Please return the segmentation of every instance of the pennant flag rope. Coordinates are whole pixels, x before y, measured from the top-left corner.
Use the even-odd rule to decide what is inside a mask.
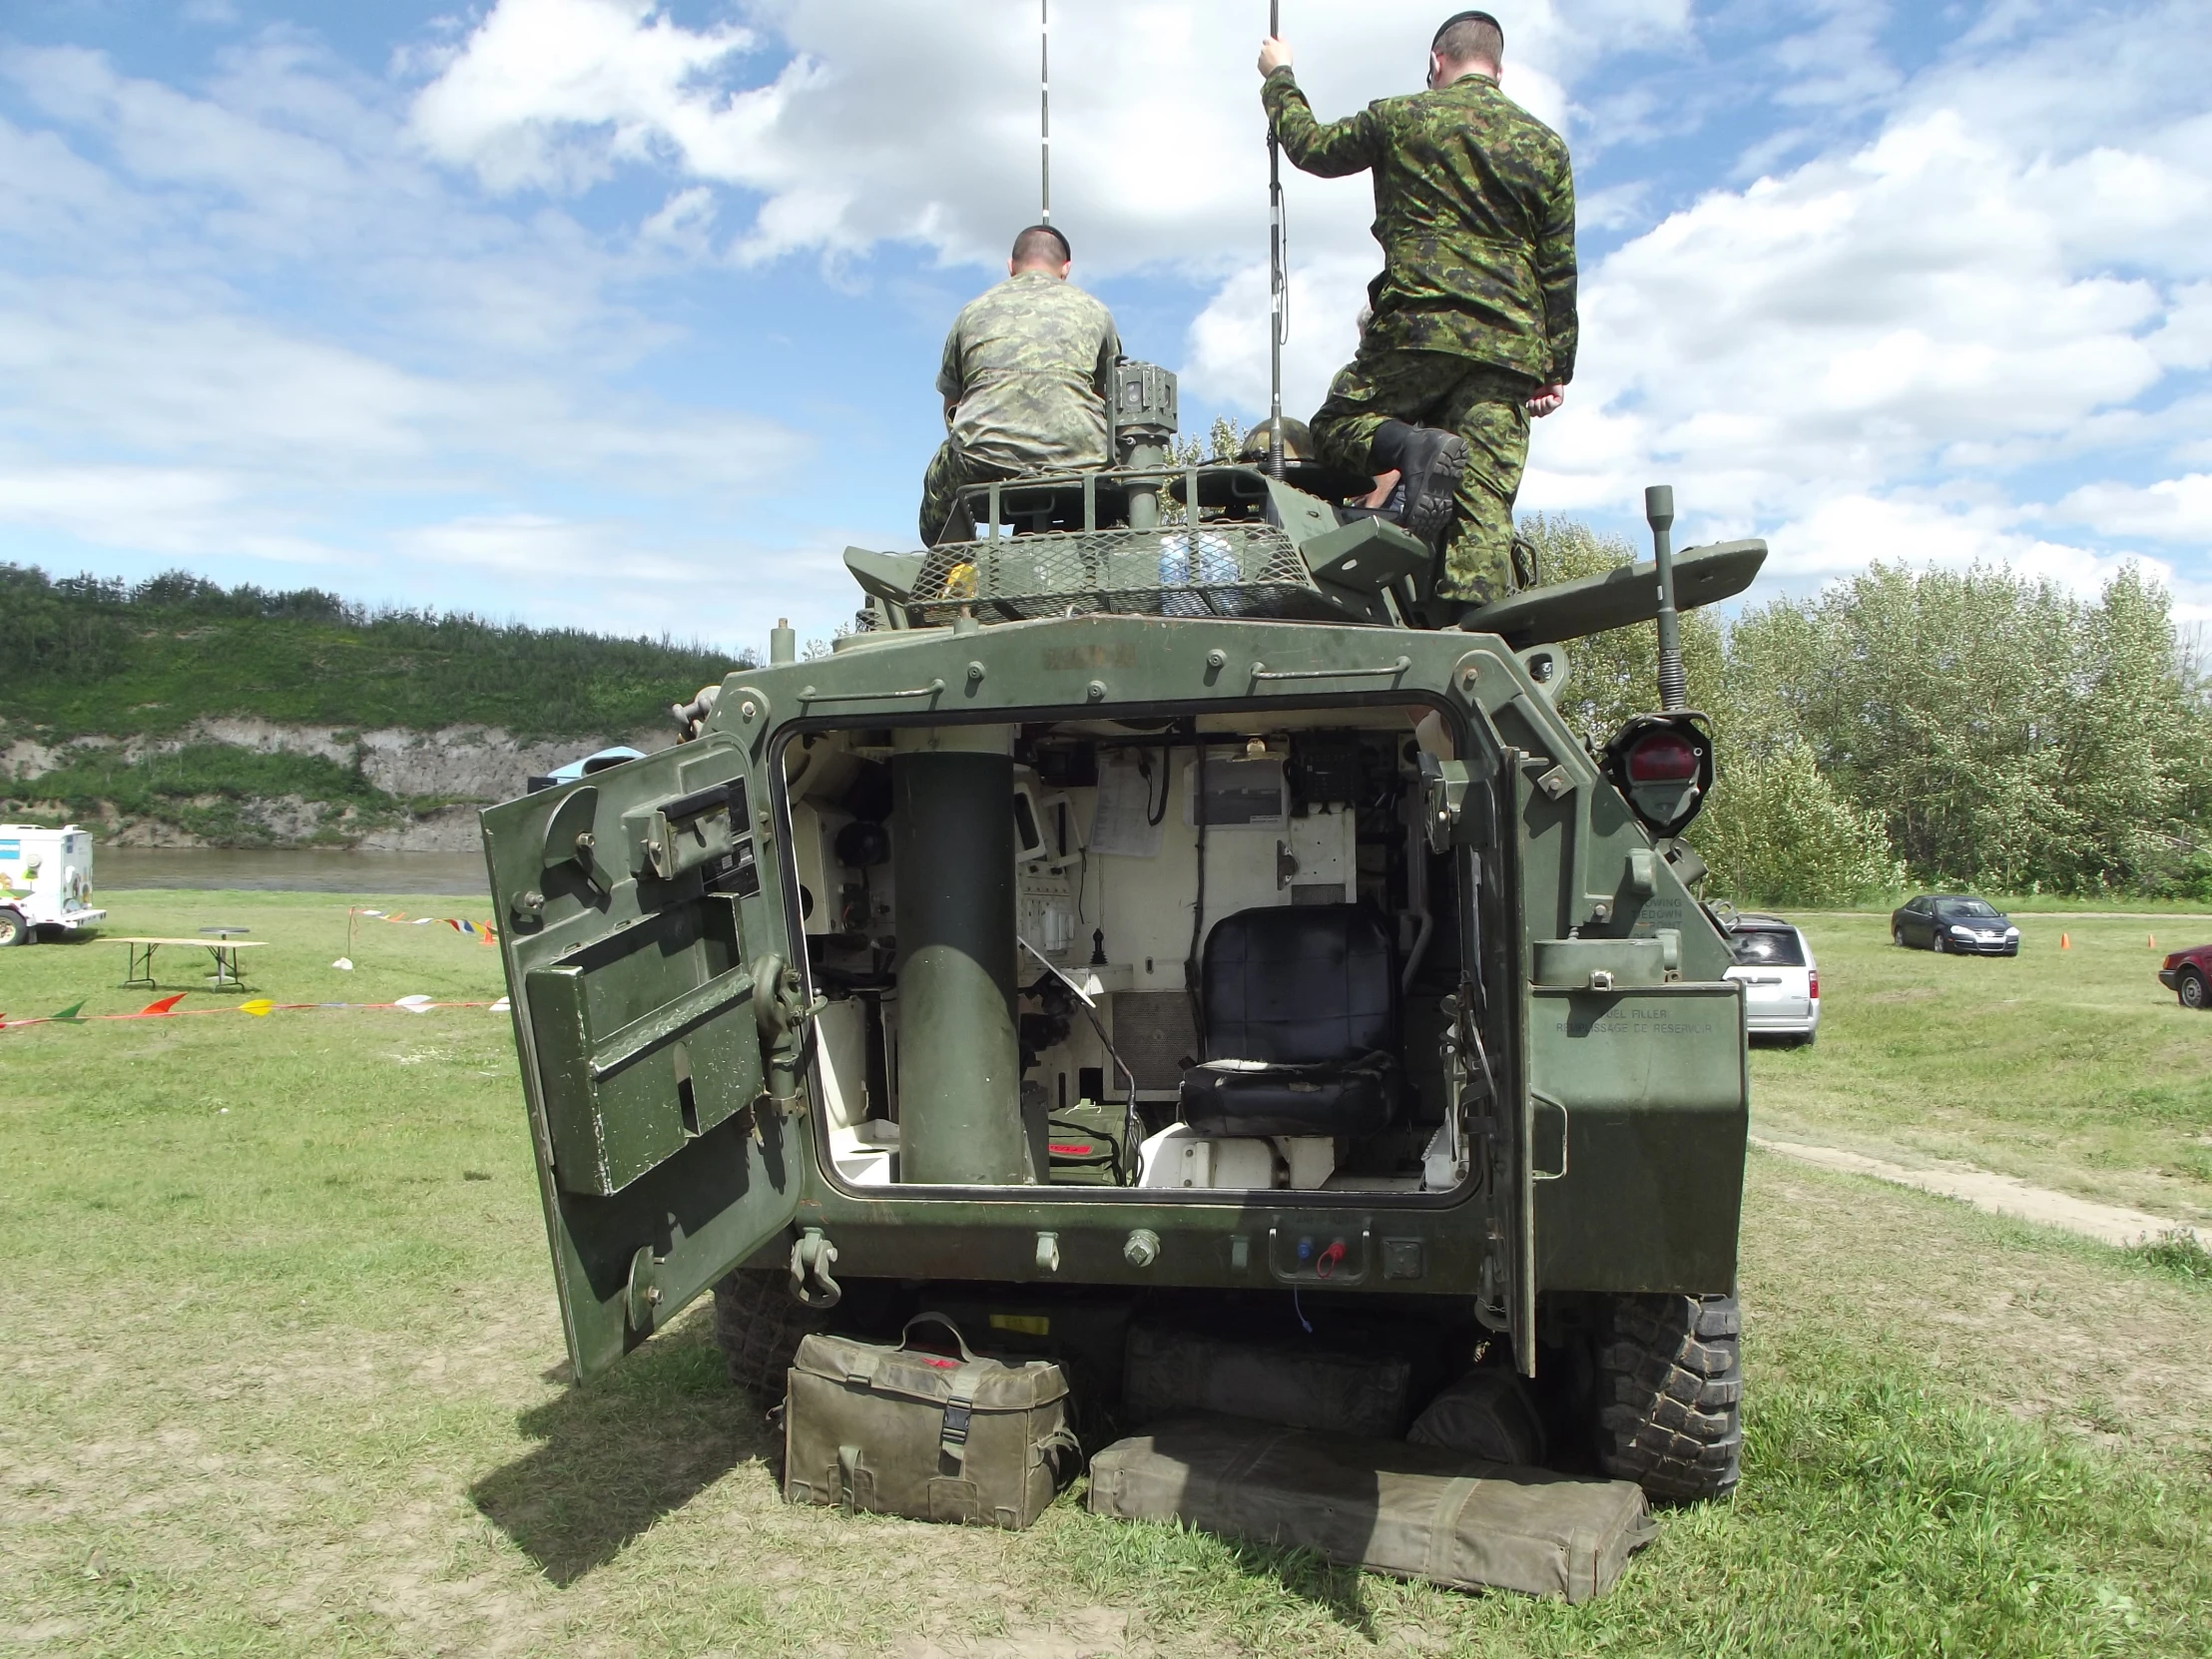
[[[56,1024],[82,1026],[92,1023],[241,1013],[262,1020],[277,1012],[320,1010],[394,1010],[420,1015],[451,1008],[473,1008],[504,1012],[510,1006],[505,996],[494,1000],[436,1000],[418,993],[387,1002],[281,1002],[265,997],[207,1007],[180,1008],[187,993],[176,993],[135,1012],[83,1015],[84,1000],[50,1015],[13,1019],[0,1015],[0,1031]]]
[[[498,935],[490,921],[478,922],[466,918],[430,916],[410,916],[403,912],[356,907],[348,911],[349,938],[354,917],[364,917],[388,923],[415,926],[426,926],[442,924],[487,946],[495,945]]]

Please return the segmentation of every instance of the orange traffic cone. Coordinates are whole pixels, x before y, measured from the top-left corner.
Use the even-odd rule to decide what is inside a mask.
[[[2152,949],[2157,949],[2155,935],[2153,934],[2148,936],[2148,947]]]
[[[2059,948],[2062,950],[2070,950],[2070,938],[2068,934],[2062,931]]]

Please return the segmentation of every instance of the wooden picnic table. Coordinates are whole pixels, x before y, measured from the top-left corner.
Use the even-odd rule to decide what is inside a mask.
[[[109,937],[108,942],[125,942],[128,952],[128,971],[124,986],[156,987],[152,966],[155,950],[164,945],[187,946],[207,949],[215,959],[216,971],[211,977],[212,989],[244,988],[237,955],[240,950],[259,947],[269,941],[231,938],[130,937]]]

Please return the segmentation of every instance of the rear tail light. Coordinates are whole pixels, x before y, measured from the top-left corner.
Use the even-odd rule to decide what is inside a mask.
[[[1820,990],[1819,979],[1817,969],[1809,971],[1809,999],[1815,1001],[1819,1000]]]
[[[1656,836],[1669,837],[1680,833],[1697,817],[1713,781],[1712,741],[1701,714],[1680,711],[1631,717],[1606,745],[1601,764],[1607,779],[1624,798],[1631,811]]]
[[[1690,782],[1698,777],[1700,758],[1697,748],[1676,730],[1658,729],[1649,732],[1634,743],[1623,758],[1626,775],[1630,783],[1640,785]]]

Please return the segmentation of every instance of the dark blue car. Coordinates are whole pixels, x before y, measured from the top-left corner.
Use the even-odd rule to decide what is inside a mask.
[[[1933,894],[1914,897],[1892,914],[1892,942],[1902,947],[1925,948],[1943,953],[2015,956],[2019,952],[2020,932],[2008,917],[1976,896],[1956,894]]]

